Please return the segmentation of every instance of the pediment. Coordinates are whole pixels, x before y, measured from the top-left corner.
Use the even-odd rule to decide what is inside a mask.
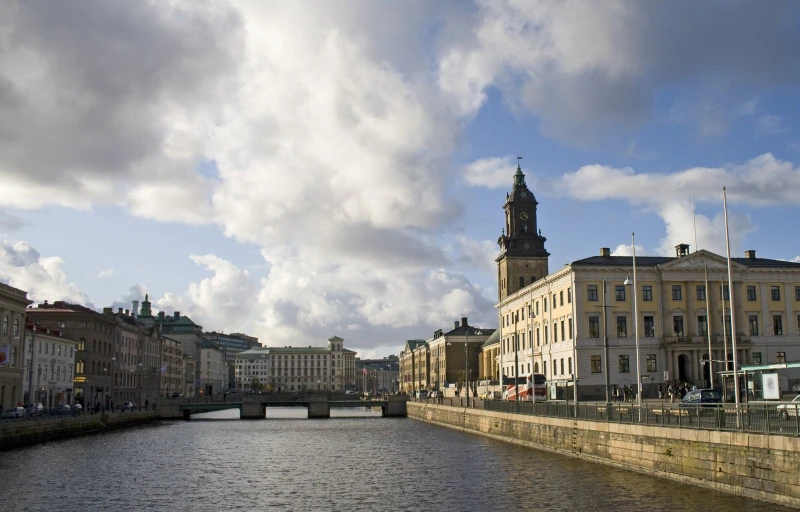
[[[665,270],[703,270],[705,265],[709,272],[727,272],[727,261],[725,257],[710,252],[705,250],[701,250],[684,257],[678,258],[658,266]],[[732,270],[746,270],[747,267],[734,261],[731,261]]]

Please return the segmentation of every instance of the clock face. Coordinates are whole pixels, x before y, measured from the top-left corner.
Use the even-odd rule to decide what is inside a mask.
[[[527,195],[525,191],[521,191],[520,195],[524,198]]]
[[[523,212],[520,214],[520,218],[523,220],[529,219],[528,218],[528,214],[527,212]]]

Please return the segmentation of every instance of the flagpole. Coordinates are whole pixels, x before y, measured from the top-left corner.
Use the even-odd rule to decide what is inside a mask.
[[[642,397],[642,382],[640,368],[640,349],[639,342],[638,319],[637,283],[636,276],[636,263],[635,240],[635,233],[632,234],[633,275],[633,291],[634,313],[634,324],[635,338],[636,360],[637,384],[637,402],[639,415],[641,415]]]
[[[710,292],[708,280],[707,263],[705,256],[703,259],[704,269],[704,279],[706,294],[705,294],[707,326],[708,351],[709,388],[714,390],[712,345],[710,316]],[[699,246],[697,237],[695,203],[692,189],[692,191],[692,203],[693,221],[695,244],[695,252],[699,250]],[[723,328],[724,326],[724,312],[723,314]]]
[[[737,413],[737,427],[740,419],[738,412],[739,412],[740,394],[738,379],[736,337],[734,295],[734,291],[732,281],[732,269],[730,253],[729,231],[727,209],[726,187],[723,187],[723,196],[726,238],[727,258],[728,279],[729,289],[729,299],[731,306],[731,341],[733,353],[733,364],[734,390],[735,402]]]

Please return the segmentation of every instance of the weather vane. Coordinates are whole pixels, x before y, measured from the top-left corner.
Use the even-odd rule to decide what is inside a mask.
[[[518,162],[518,167],[520,167],[520,162],[523,157],[522,156],[518,156],[517,158]]]

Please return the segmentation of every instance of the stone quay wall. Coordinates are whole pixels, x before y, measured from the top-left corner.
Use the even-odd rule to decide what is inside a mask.
[[[110,414],[83,414],[79,416],[47,417],[39,419],[23,419],[0,422],[0,451],[8,450],[45,442],[70,438],[151,423],[160,419],[158,411],[139,411]]]
[[[749,498],[800,508],[800,437],[687,429],[523,415],[409,401],[407,405],[408,417],[438,425],[478,434],[512,443],[713,489]]]

